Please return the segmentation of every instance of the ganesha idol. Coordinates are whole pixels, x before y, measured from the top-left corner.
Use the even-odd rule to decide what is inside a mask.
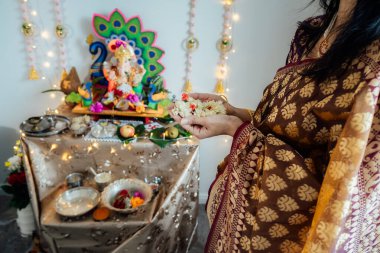
[[[134,110],[137,112],[145,112],[145,107],[141,95],[141,82],[146,71],[143,66],[138,64],[136,56],[132,47],[122,40],[115,39],[110,41],[108,45],[109,51],[114,54],[109,61],[105,61],[103,64],[103,73],[108,82],[108,89],[102,100],[103,105],[108,105],[113,104],[116,109],[124,111],[129,110]]]

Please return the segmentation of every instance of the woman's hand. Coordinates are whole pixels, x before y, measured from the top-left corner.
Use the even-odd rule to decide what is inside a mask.
[[[183,128],[191,133],[198,138],[202,139],[219,135],[228,135],[233,136],[238,128],[243,122],[238,117],[226,115],[214,115],[207,117],[193,117],[183,118],[180,122]]]

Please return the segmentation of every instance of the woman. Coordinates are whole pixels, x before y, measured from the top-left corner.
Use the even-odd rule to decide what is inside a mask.
[[[211,228],[205,252],[380,252],[380,144],[378,139],[380,135],[380,113],[377,107],[380,82],[380,0],[320,0],[326,15],[306,20],[301,23],[292,43],[285,67],[278,70],[272,83],[265,89],[262,100],[252,115],[248,110],[236,108],[225,102],[227,115],[202,118],[181,118],[171,115],[197,137],[204,138],[224,134],[234,136],[230,154],[218,168],[218,174],[210,189],[207,210]],[[219,96],[206,94],[191,94],[195,98],[206,100],[220,100]]]

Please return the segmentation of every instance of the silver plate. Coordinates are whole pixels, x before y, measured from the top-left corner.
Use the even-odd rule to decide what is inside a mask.
[[[70,124],[70,120],[66,117],[61,115],[45,115],[45,116],[29,118],[29,119],[25,121],[20,124],[20,130],[22,130],[27,136],[38,137],[45,137],[54,135],[60,133],[68,128]],[[40,118],[40,122],[34,123],[33,120],[38,118],[39,120]]]
[[[82,215],[88,212],[97,206],[100,200],[100,196],[99,192],[95,189],[91,187],[76,187],[78,188],[73,188],[65,191],[56,199],[56,203],[55,208],[57,213],[63,216],[69,217],[73,217]]]

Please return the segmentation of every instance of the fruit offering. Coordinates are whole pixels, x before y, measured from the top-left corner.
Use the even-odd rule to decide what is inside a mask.
[[[178,128],[177,128],[173,126],[169,127],[168,127],[165,132],[164,134],[166,135],[164,136],[170,139],[174,139],[178,137],[179,136],[179,132]]]
[[[129,125],[125,125],[121,127],[120,128],[120,135],[125,138],[130,138],[134,136],[135,134],[135,128],[133,126]]]

